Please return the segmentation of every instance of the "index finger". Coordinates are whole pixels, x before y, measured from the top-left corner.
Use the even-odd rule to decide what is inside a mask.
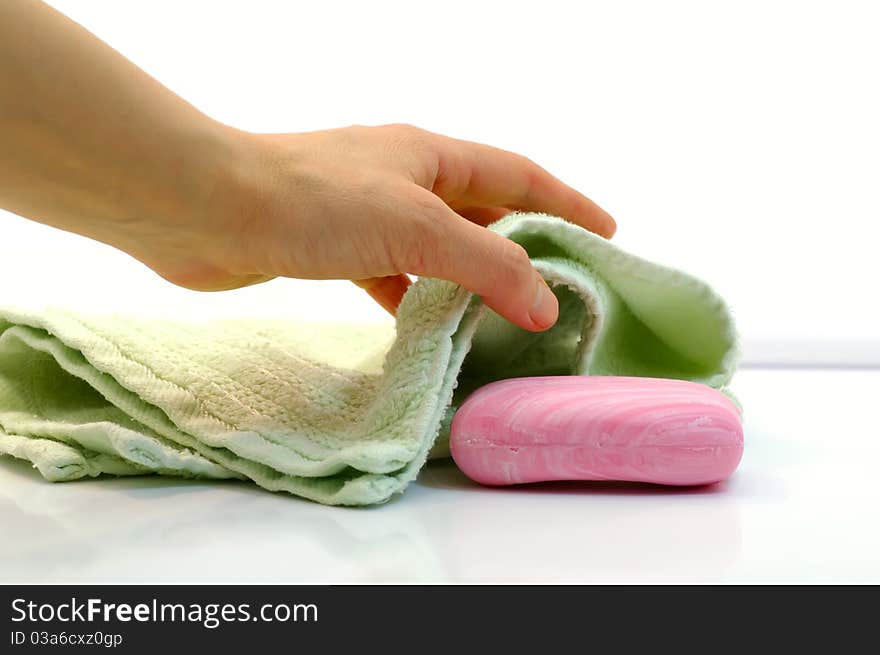
[[[494,207],[505,207],[513,210],[541,212],[561,217],[610,239],[616,230],[616,223],[611,216],[590,199],[562,182],[531,160],[521,155],[482,144],[443,137],[440,145],[438,173],[432,190],[453,208]]]

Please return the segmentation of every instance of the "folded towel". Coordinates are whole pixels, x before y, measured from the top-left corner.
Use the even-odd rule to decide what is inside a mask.
[[[188,323],[107,316],[86,316],[58,309],[31,312],[0,308],[0,452],[31,461],[47,480],[62,481],[103,474],[132,475],[151,473],[207,478],[245,478],[273,491],[284,491],[326,504],[363,505],[385,502],[414,479],[428,457],[447,455],[448,429],[455,408],[475,387],[503,377],[562,374],[667,377],[694,380],[725,391],[738,359],[733,321],[722,299],[704,283],[688,275],[629,255],[604,239],[560,219],[537,214],[511,214],[489,228],[523,245],[560,300],[559,323],[543,334],[521,330],[487,308],[477,296],[448,281],[422,278],[408,289],[394,325],[329,325],[270,320],[243,320]]]

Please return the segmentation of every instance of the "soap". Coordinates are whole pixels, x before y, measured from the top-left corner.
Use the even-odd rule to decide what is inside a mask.
[[[485,485],[504,485],[561,480],[612,480],[674,485],[704,485],[721,481],[732,475],[743,455],[743,433],[740,412],[728,397],[706,385],[688,381],[653,378],[599,376],[546,376],[499,380],[478,389],[469,396],[453,416],[450,435],[450,449],[457,466],[470,478]]]

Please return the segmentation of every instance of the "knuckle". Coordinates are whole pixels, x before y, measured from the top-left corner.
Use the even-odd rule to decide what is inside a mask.
[[[544,188],[553,182],[554,178],[549,172],[532,161],[527,159],[525,163],[527,183],[530,189],[535,189]]]
[[[445,270],[448,263],[447,240],[443,233],[443,218],[440,211],[440,201],[418,194],[414,199],[406,221],[401,226],[403,233],[394,248],[399,252],[398,265],[401,271],[419,275],[429,275]]]
[[[513,278],[520,279],[528,275],[531,268],[531,262],[527,251],[520,245],[514,242],[510,242],[509,245],[501,249],[501,262],[503,269],[507,275]]]
[[[553,181],[553,177],[549,172],[532,160],[522,155],[518,155],[518,165],[524,173],[524,181],[527,189],[530,190],[538,188],[543,188]]]
[[[408,136],[416,135],[424,131],[414,125],[407,123],[400,122],[398,123],[392,123],[385,126],[385,128],[403,135],[410,135]]]
[[[404,123],[396,123],[386,126],[388,138],[392,146],[414,150],[421,153],[429,151],[432,143],[432,134],[427,131],[410,124]]]
[[[438,160],[438,142],[437,135],[412,125],[404,123],[395,123],[381,127],[380,132],[387,159],[408,171],[410,179],[420,185],[429,188],[431,182],[435,179],[439,165]]]

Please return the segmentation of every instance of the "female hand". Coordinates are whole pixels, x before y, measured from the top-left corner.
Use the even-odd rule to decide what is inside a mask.
[[[408,274],[449,279],[480,295],[493,310],[527,330],[544,330],[555,322],[559,310],[555,297],[531,265],[523,247],[483,227],[513,209],[553,213],[610,238],[616,224],[602,209],[526,158],[488,146],[449,138],[407,125],[361,126],[298,134],[251,134],[220,124],[195,109],[74,22],[36,0],[6,0],[0,7],[0,206],[26,217],[103,241],[133,255],[171,282],[197,290],[223,290],[281,277],[352,279],[392,313],[409,283]]]
[[[404,124],[375,127],[359,126],[300,134],[276,135],[236,134],[238,153],[208,206],[199,240],[213,244],[209,249],[188,248],[189,257],[179,257],[176,249],[166,254],[155,242],[136,254],[169,280],[197,289],[219,289],[278,276],[317,279],[352,279],[393,313],[409,283],[407,273],[453,280],[480,295],[491,308],[525,329],[542,330],[555,323],[558,309],[555,297],[534,269],[521,246],[483,227],[512,210],[533,210],[561,216],[609,238],[616,228],[612,218],[587,198],[568,187],[525,157],[484,145],[456,140]]]

